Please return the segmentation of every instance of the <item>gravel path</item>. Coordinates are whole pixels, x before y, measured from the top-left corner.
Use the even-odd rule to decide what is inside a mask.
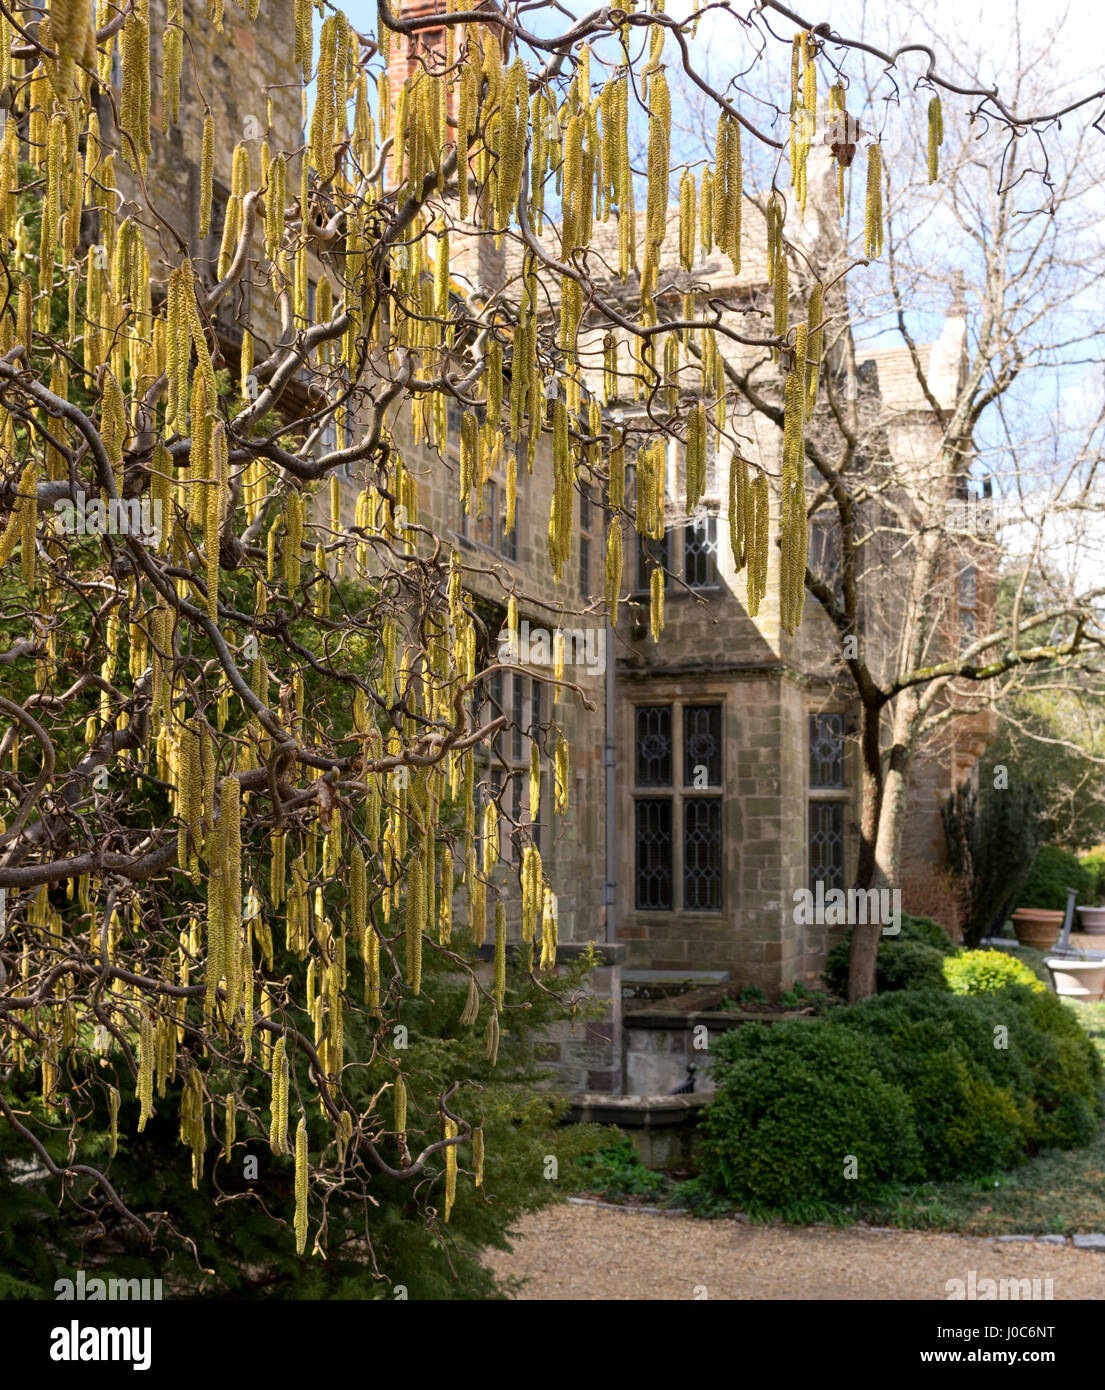
[[[1053,1299],[1105,1299],[1105,1254],[1037,1243],[996,1244],[984,1238],[896,1231],[889,1233],[836,1228],[761,1227],[730,1220],[708,1220],[562,1204],[522,1220],[512,1253],[492,1251],[485,1261],[500,1277],[515,1276],[529,1280],[519,1297],[524,1300],[663,1300],[686,1299],[948,1299],[947,1279],[967,1280],[972,1269],[976,1279],[1053,1279]]]

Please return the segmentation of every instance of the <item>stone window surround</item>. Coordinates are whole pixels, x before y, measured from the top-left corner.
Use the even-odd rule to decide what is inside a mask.
[[[848,705],[835,700],[824,702],[809,700],[804,710],[803,727],[803,776],[804,806],[802,834],[804,869],[801,887],[807,887],[810,873],[809,818],[810,802],[837,802],[843,804],[844,874],[846,885],[852,881],[858,852],[858,829],[857,792],[860,782],[856,738],[849,731],[849,722],[855,711]],[[818,714],[840,714],[844,720],[843,785],[839,788],[819,788],[809,786],[809,718]]]
[[[642,681],[620,697],[618,715],[618,746],[627,752],[620,758],[619,817],[618,863],[623,866],[622,921],[676,930],[681,922],[726,921],[731,906],[727,894],[726,850],[731,830],[728,788],[735,782],[735,752],[727,735],[733,695],[732,686],[716,679],[693,683],[684,679],[659,685]],[[703,911],[683,908],[683,815],[680,803],[685,799],[715,794],[722,805],[722,852],[721,903],[718,909]],[[670,798],[673,804],[672,876],[673,906],[669,909],[640,909],[635,906],[634,878],[636,862],[633,807],[637,799]],[[683,785],[683,708],[689,705],[716,704],[721,706],[722,754],[721,785],[704,790]],[[635,731],[636,707],[644,705],[670,705],[672,710],[672,782],[670,788],[636,787]]]

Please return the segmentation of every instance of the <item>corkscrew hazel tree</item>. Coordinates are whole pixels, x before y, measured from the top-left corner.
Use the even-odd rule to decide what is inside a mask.
[[[82,6],[58,0],[34,34],[0,14],[0,85],[11,110],[1,142],[0,253],[8,291],[0,318],[0,560],[21,559],[2,578],[6,731],[0,741],[0,886],[8,894],[0,942],[0,1079],[38,1072],[42,1126],[81,1128],[81,1098],[98,1092],[97,1059],[112,1057],[129,1073],[143,1128],[174,1093],[195,1184],[206,1181],[218,1102],[225,1139],[267,1133],[273,1154],[296,1154],[289,1238],[303,1251],[314,1176],[357,1167],[422,1193],[431,1174],[459,1204],[473,1125],[446,1100],[465,1077],[427,1098],[396,1056],[396,1092],[439,1114],[412,1150],[375,1095],[352,1097],[347,1039],[354,1019],[377,1056],[389,1055],[390,1026],[431,965],[472,972],[451,946],[458,924],[482,943],[491,886],[496,947],[505,892],[540,979],[555,964],[557,897],[529,831],[492,798],[475,758],[502,726],[473,720],[468,698],[486,671],[466,564],[419,520],[418,474],[401,441],[442,452],[452,405],[460,405],[460,492],[471,515],[498,469],[513,493],[548,441],[553,481],[547,557],[557,579],[572,555],[573,497],[584,471],[607,497],[606,601],[617,612],[623,527],[664,535],[668,440],[686,442],[685,503],[702,497],[707,444],[729,443],[718,340],[789,352],[787,201],[776,189],[767,216],[776,323],[704,312],[688,291],[672,342],[673,408],[651,411],[671,299],[663,253],[673,190],[681,189],[681,258],[693,268],[695,240],[741,262],[743,141],[777,152],[782,142],[698,72],[688,38],[697,19],[598,9],[552,40],[500,7],[407,19],[382,0],[374,35],[324,4],[316,51],[311,5],[295,0],[294,61],[317,91],[304,148],[281,148],[274,124],[244,140],[204,111],[199,229],[220,234],[213,283],[185,231],[164,225],[151,187],[151,15],[147,0],[98,9],[95,33]],[[797,624],[805,575],[802,426],[816,396],[820,341],[811,304],[804,363],[788,380],[782,524],[784,615]],[[685,71],[718,108],[714,168],[696,171],[673,148],[668,68]],[[734,548],[748,568],[750,612],[766,595],[770,483],[738,463]],[[170,131],[194,96],[183,60],[192,24],[221,34],[221,6],[195,17],[174,1],[161,34],[161,125]],[[81,496],[110,508],[145,499],[159,508],[159,534],[76,535],[61,528],[53,503]],[[453,265],[482,240],[520,248],[521,273],[499,292],[462,282]],[[790,111],[813,110],[825,32],[799,33]],[[492,986],[473,981],[491,1061],[514,1024],[498,967]],[[446,36],[393,91],[385,69],[391,46],[433,28]],[[239,353],[229,362],[215,320],[245,278],[253,285]],[[631,297],[612,298],[590,251],[597,223],[617,219],[617,278]],[[232,178],[221,227],[210,226],[216,152],[228,155]],[[553,746],[553,805],[568,813],[569,748],[561,734]],[[479,829],[516,841],[515,871],[475,851]],[[682,350],[701,357],[703,390],[695,397],[678,384]],[[601,387],[586,380],[581,335],[599,329]],[[605,407],[630,393],[642,407],[630,425],[613,422]],[[869,248],[880,240],[879,180],[869,174]],[[628,131],[641,119],[648,167],[635,178]],[[652,633],[663,630],[664,576],[650,578]],[[792,188],[804,190],[800,123],[796,118]],[[122,1218],[143,1227],[113,1192],[106,1168],[96,1178]],[[126,170],[129,218],[117,219],[115,188]],[[93,97],[113,108],[112,135],[104,132]],[[343,488],[355,488],[353,526],[344,525]],[[534,741],[532,806],[539,800],[540,754]],[[1024,122],[985,95],[1000,120]],[[309,275],[323,265],[310,314]],[[560,221],[556,250],[541,229]],[[454,921],[454,887],[468,908]]]

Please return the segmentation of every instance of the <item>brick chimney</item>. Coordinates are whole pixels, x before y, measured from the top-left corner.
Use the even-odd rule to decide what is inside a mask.
[[[411,34],[391,33],[390,40],[389,83],[393,105],[404,82],[422,67],[431,73],[444,71],[448,61],[449,36],[445,25],[441,27],[426,27]],[[408,0],[404,3],[394,0],[392,10],[404,20],[421,19],[446,13],[445,0]],[[455,117],[456,83],[452,80],[449,85],[448,112],[450,118]]]

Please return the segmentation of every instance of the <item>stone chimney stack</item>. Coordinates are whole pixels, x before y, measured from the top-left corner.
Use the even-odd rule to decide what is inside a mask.
[[[951,406],[961,387],[967,370],[967,326],[964,281],[962,271],[957,271],[953,285],[953,297],[947,312],[940,338],[931,346],[928,367],[929,384],[933,394],[943,407]]]

